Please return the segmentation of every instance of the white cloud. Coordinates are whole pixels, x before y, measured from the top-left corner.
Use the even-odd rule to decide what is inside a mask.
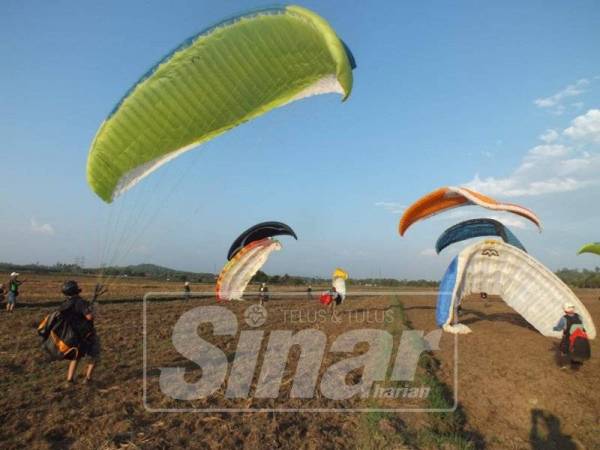
[[[490,177],[482,179],[477,175],[466,186],[491,196],[508,197],[534,196],[555,193],[573,191],[581,188],[583,184],[574,179],[562,179],[555,177],[539,181],[528,181],[515,176],[511,176],[506,178],[500,178]]]
[[[393,202],[381,201],[375,203],[376,208],[377,207],[381,207],[387,211],[392,213],[395,214],[401,214],[406,209],[406,205],[402,204],[398,202]]]
[[[552,145],[548,144],[540,145],[530,149],[526,156],[526,159],[534,159],[538,157],[557,157],[564,156],[569,152],[568,148],[563,145],[559,144],[554,144]]]
[[[35,218],[31,218],[30,220],[31,230],[33,233],[47,235],[54,235],[55,231],[52,225],[48,223],[41,224],[37,222]]]
[[[547,144],[554,142],[558,139],[560,135],[559,134],[556,130],[552,129],[549,129],[539,136],[539,139],[546,143]]]
[[[430,257],[431,256],[437,256],[437,253],[435,249],[431,248],[428,248],[421,251],[420,254],[422,256]]]
[[[565,109],[564,105],[562,103],[565,99],[578,96],[584,93],[586,87],[591,83],[586,79],[581,79],[576,82],[566,87],[560,91],[548,97],[535,99],[534,104],[540,108],[552,109],[554,113],[559,115],[563,113]]]
[[[565,135],[573,139],[591,142],[600,142],[600,109],[591,109],[584,114],[577,117],[571,122],[571,126],[564,130]]]
[[[481,178],[477,173],[471,181],[466,184],[467,186],[491,196],[504,197],[536,196],[540,195],[573,191],[600,183],[597,174],[600,170],[600,153],[577,150],[571,147],[561,144],[543,144],[529,150],[518,167],[508,177],[489,177]]]

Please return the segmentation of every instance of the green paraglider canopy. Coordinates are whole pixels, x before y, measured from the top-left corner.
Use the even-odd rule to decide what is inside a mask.
[[[352,89],[354,60],[349,50],[326,21],[311,11],[296,5],[262,10],[225,21],[189,39],[155,66],[133,86],[99,128],[92,144],[87,163],[87,180],[92,190],[105,201],[109,202],[161,166],[184,152],[268,111],[299,99],[319,94],[338,93],[346,100]]]
[[[597,242],[593,243],[589,243],[582,246],[578,252],[578,254],[588,253],[592,253],[598,255],[600,255],[600,242]]]

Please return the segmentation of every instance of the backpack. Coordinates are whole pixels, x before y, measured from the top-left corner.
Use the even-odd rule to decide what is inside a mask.
[[[572,361],[581,362],[588,360],[591,356],[591,350],[587,333],[581,324],[573,324],[569,331],[569,355]]]
[[[322,304],[325,305],[329,305],[332,301],[333,299],[330,293],[329,292],[325,292],[321,294],[319,299]]]
[[[43,338],[42,349],[49,355],[51,360],[58,360],[67,359],[69,360],[78,359],[79,355],[79,347],[81,340],[76,332],[65,319],[60,311],[55,311],[44,318],[37,327],[38,335]]]
[[[37,331],[38,335],[44,339],[47,339],[49,336],[53,326],[56,324],[58,317],[60,313],[56,311],[44,317],[44,319],[38,324]]]
[[[580,317],[577,313],[572,316],[567,315],[565,316],[566,324],[565,334],[567,351],[571,360],[575,362],[582,362],[591,358],[591,351],[587,334]]]

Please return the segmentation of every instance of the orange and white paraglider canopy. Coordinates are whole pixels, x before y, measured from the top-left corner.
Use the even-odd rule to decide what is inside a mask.
[[[402,236],[410,226],[416,222],[453,208],[470,205],[477,205],[491,210],[512,212],[525,218],[532,222],[541,230],[541,222],[537,215],[530,210],[519,205],[508,203],[503,203],[470,189],[462,187],[442,187],[426,195],[415,202],[406,210],[401,218],[399,225],[399,231]]]

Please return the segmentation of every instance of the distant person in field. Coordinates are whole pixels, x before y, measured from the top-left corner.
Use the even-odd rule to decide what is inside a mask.
[[[184,295],[185,299],[189,299],[191,294],[190,295],[191,291],[190,284],[187,280],[184,284]]]
[[[23,284],[25,280],[21,281],[18,278],[20,274],[15,272],[10,273],[10,279],[8,285],[8,292],[6,310],[9,312],[13,312],[16,305],[17,298],[19,294],[19,287]]]
[[[67,385],[74,383],[77,367],[80,359],[85,358],[88,363],[85,372],[85,376],[84,383],[89,383],[92,379],[92,375],[100,356],[100,341],[94,326],[94,317],[92,304],[84,299],[79,295],[81,291],[76,281],[69,280],[65,282],[62,287],[62,293],[67,297],[58,309],[65,319],[77,334],[81,342],[78,348],[79,351],[76,359],[69,361],[67,376]],[[105,292],[102,286],[97,285],[94,295],[94,299]]]
[[[0,303],[4,302],[5,300],[5,296],[6,292],[3,284],[0,283]]]
[[[261,287],[259,289],[259,303],[261,306],[265,302],[269,300],[269,293],[268,295],[269,289],[265,282],[261,283]]]
[[[563,336],[559,347],[560,351],[562,369],[566,368],[565,359],[568,355],[572,368],[576,369],[586,360],[590,358],[590,349],[588,340],[581,318],[575,311],[575,305],[569,302],[563,305],[564,314],[554,328],[555,331],[563,331]]]
[[[329,305],[329,308],[331,312],[331,316],[333,317],[337,317],[336,312],[336,307],[342,303],[342,297],[335,287],[332,286],[330,290],[329,289],[329,294],[331,297],[331,301]]]
[[[310,284],[307,289],[307,296],[310,301],[312,298],[312,287]]]

